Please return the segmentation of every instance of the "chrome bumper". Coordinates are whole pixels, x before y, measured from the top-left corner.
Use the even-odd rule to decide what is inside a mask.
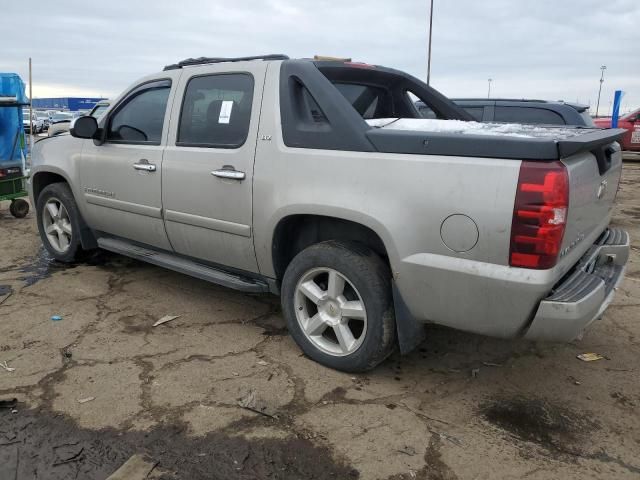
[[[607,230],[580,260],[571,273],[555,286],[551,294],[541,301],[534,318],[523,338],[534,340],[559,341],[570,341],[581,336],[584,330],[594,321],[600,318],[613,299],[616,288],[624,277],[624,273],[630,250],[630,242],[628,233],[621,229],[613,228]]]

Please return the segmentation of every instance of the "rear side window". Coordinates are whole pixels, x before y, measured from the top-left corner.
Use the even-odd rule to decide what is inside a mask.
[[[485,107],[463,107],[467,112],[473,116],[476,121],[480,122],[483,120],[484,108]]]
[[[417,104],[416,103],[416,107],[421,117],[421,118],[430,119],[436,119],[438,118],[436,114],[432,109],[422,102],[421,102]]]
[[[591,127],[595,127],[595,124],[593,120],[587,109],[580,114],[580,115],[584,122],[584,125],[587,126]]]
[[[177,141],[177,146],[194,146],[218,148],[237,148],[244,144],[248,134],[253,97],[254,81],[251,75],[243,73],[236,74],[222,74],[194,77],[188,82],[183,102]]]
[[[368,119],[386,117],[391,115],[392,107],[390,96],[384,89],[368,85],[353,83],[334,83],[334,85],[365,120]]]
[[[566,123],[559,114],[547,109],[532,107],[525,107],[495,106],[495,122],[502,122],[517,123],[540,124],[563,125]]]
[[[152,144],[160,145],[168,98],[170,91],[170,81],[160,81],[144,86],[133,92],[117,110],[110,119],[106,137],[107,141],[119,143]]]
[[[301,129],[307,127],[311,124],[318,124],[311,128],[317,130],[317,126],[328,125],[328,121],[324,113],[306,87],[302,86],[299,86],[298,109],[298,116],[302,121],[300,125]]]

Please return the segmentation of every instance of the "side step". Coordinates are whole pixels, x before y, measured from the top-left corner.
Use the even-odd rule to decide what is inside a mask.
[[[103,249],[149,263],[210,282],[226,287],[246,292],[257,293],[269,292],[269,285],[263,281],[227,272],[221,269],[203,265],[177,255],[139,246],[117,238],[104,237],[97,240],[98,246]]]

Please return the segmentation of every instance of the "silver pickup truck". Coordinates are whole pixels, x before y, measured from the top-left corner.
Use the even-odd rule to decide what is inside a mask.
[[[624,131],[475,123],[464,111],[414,77],[390,68],[339,60],[318,61],[271,55],[236,59],[206,58],[186,60],[138,81],[117,98],[102,117],[76,119],[69,133],[40,141],[35,144],[29,194],[37,209],[38,226],[45,248],[59,261],[74,262],[98,247],[246,292],[279,293],[289,331],[306,355],[327,366],[346,371],[364,371],[384,360],[397,345],[405,353],[423,340],[426,322],[492,336],[557,341],[571,341],[605,311],[623,274],[629,251],[628,233],[608,226],[623,165],[617,140]],[[432,110],[434,120],[423,120],[414,106],[418,99]]]

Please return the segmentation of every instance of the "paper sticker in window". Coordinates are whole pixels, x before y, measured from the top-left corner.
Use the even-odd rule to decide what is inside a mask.
[[[228,124],[229,123],[233,105],[234,101],[223,101],[221,106],[218,123],[224,124]]]

